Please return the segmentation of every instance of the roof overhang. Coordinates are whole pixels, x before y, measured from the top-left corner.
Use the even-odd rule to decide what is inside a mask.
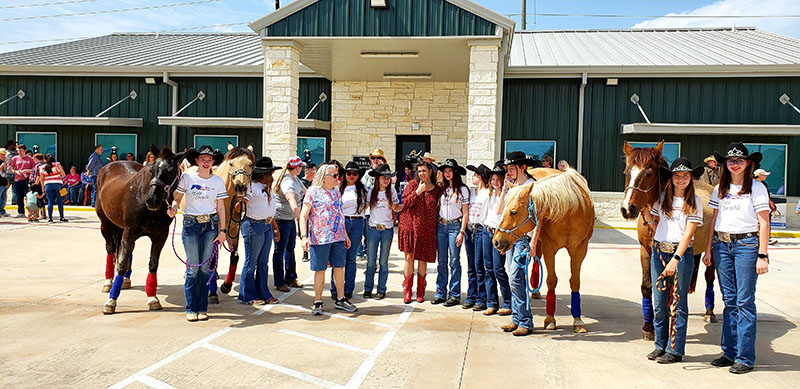
[[[634,78],[710,77],[764,77],[787,76],[796,77],[800,76],[800,66],[791,64],[784,65],[708,65],[686,66],[600,66],[578,65],[528,66],[507,66],[505,73],[505,78],[526,78],[530,77],[563,78],[581,78],[583,73],[587,73],[589,78],[627,77]]]
[[[164,116],[158,116],[158,125],[165,125],[183,127],[206,128],[246,128],[259,129],[263,128],[263,118],[229,117],[186,117]],[[307,129],[330,130],[330,122],[313,119],[298,119],[298,129]]]
[[[143,119],[139,118],[100,117],[69,117],[47,116],[0,116],[0,124],[9,125],[31,125],[54,126],[91,126],[114,127],[124,127],[143,128]]]
[[[771,136],[796,136],[800,135],[800,125],[772,125],[736,124],[692,124],[670,123],[632,123],[632,124],[622,124],[622,134],[653,134],[662,135],[666,134],[677,135],[748,135]]]
[[[0,65],[0,75],[31,75],[54,76],[93,76],[136,77],[162,77],[165,72],[174,77],[263,77],[263,65],[243,66],[61,66],[39,65]],[[301,63],[300,70],[301,77],[320,77],[312,70]]]

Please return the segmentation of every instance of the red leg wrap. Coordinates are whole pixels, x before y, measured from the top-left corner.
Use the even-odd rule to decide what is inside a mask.
[[[550,316],[554,316],[556,305],[556,296],[555,291],[551,289],[552,290],[548,290],[546,298],[546,314]]]
[[[538,288],[539,284],[540,276],[540,270],[539,263],[538,261],[534,261],[532,262],[533,268],[530,278],[530,284],[532,289],[534,289]]]
[[[226,278],[225,283],[230,284],[234,282],[236,274],[237,266],[237,264],[232,264],[229,266],[229,270],[226,276]]]
[[[148,273],[145,289],[146,295],[149,297],[153,297],[156,295],[157,285],[157,275],[153,273]]]
[[[106,279],[110,279],[114,278],[114,268],[115,256],[112,254],[107,254],[106,262],[105,277]]]

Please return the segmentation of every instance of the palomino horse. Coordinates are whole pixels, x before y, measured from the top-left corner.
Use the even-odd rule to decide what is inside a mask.
[[[153,145],[151,152],[159,156],[154,163],[145,167],[136,162],[121,161],[109,163],[100,170],[97,181],[97,192],[96,211],[101,223],[101,231],[106,243],[106,283],[109,287],[109,298],[104,305],[103,314],[114,314],[124,277],[130,270],[130,260],[135,241],[142,236],[148,236],[151,241],[149,268],[145,289],[148,299],[147,303],[150,310],[158,310],[163,309],[156,295],[159,256],[169,234],[169,227],[172,221],[166,211],[167,205],[172,202],[172,197],[180,176],[179,165],[186,153],[175,154],[166,147],[159,152]],[[116,257],[116,275],[111,282],[114,271]]]
[[[493,237],[494,247],[502,252],[510,249],[518,237],[534,229],[534,209],[540,228],[540,240],[537,246],[537,254],[542,253],[547,271],[547,287],[545,329],[552,330],[556,329],[556,321],[554,317],[556,305],[555,292],[557,281],[555,266],[555,254],[562,248],[566,248],[570,256],[572,303],[573,331],[577,333],[583,333],[587,331],[581,317],[580,292],[580,274],[581,266],[587,252],[589,241],[593,233],[595,215],[590,193],[586,180],[574,168],[562,173],[554,169],[540,168],[529,170],[537,181],[533,184],[513,188],[506,194],[506,205],[499,227]],[[505,231],[514,231],[513,235]]]
[[[662,155],[663,140],[653,148],[634,148],[626,142],[623,147],[626,158],[625,176],[626,176],[624,197],[621,206],[622,217],[631,220],[638,217],[637,230],[638,240],[640,244],[640,259],[642,271],[641,291],[642,295],[642,308],[644,319],[642,334],[644,340],[654,340],[652,293],[652,282],[650,268],[650,260],[654,233],[643,221],[639,214],[644,207],[652,207],[658,199],[666,184],[666,178],[662,178],[660,167],[667,164]],[[693,293],[696,284],[701,255],[705,248],[713,211],[705,205],[703,211],[703,226],[696,229],[693,242],[695,267],[689,290]],[[706,311],[704,316],[705,322],[716,322],[713,310],[714,293],[713,288],[715,275],[713,266],[706,267],[705,278],[707,282],[706,297]],[[695,194],[699,196],[704,205],[708,203],[713,188],[709,185],[694,179]]]

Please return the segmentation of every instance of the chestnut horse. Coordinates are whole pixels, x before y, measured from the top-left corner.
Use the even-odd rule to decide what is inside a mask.
[[[547,269],[547,287],[545,329],[552,330],[556,329],[556,321],[554,317],[556,305],[555,292],[557,281],[555,266],[555,255],[562,248],[566,248],[570,256],[572,303],[573,331],[577,333],[583,333],[587,331],[581,317],[580,292],[580,274],[581,266],[587,252],[589,241],[593,233],[595,216],[591,195],[585,178],[572,168],[562,173],[555,169],[540,168],[529,170],[537,181],[535,183],[513,188],[506,194],[506,203],[502,219],[493,238],[493,246],[501,252],[509,250],[517,239],[514,235],[504,232],[512,230],[519,237],[535,228],[532,211],[535,208],[540,230],[540,239],[537,245],[537,255],[542,255]]]
[[[654,340],[652,293],[652,282],[650,270],[650,261],[654,233],[649,227],[644,225],[640,212],[645,207],[651,208],[659,198],[669,178],[662,177],[660,167],[668,165],[662,154],[664,141],[660,141],[654,148],[634,148],[626,142],[623,149],[626,159],[624,196],[621,206],[621,212],[624,219],[632,220],[638,217],[637,230],[638,240],[640,244],[640,259],[642,271],[641,291],[642,295],[642,308],[644,319],[642,334],[644,340]],[[703,226],[696,229],[693,246],[695,266],[689,289],[690,293],[694,291],[696,284],[701,255],[705,249],[713,211],[707,206],[713,187],[698,180],[693,180],[695,192],[703,202]],[[709,323],[717,321],[713,312],[714,302],[714,265],[706,267],[705,278],[707,282],[704,320]]]
[[[156,295],[157,283],[156,275],[161,251],[169,234],[169,227],[172,221],[165,210],[170,203],[180,175],[179,165],[184,158],[185,153],[174,154],[170,149],[166,147],[159,152],[153,145],[150,151],[158,156],[155,162],[145,167],[137,162],[120,161],[109,163],[100,170],[97,180],[97,192],[96,211],[101,223],[101,232],[104,237],[107,254],[106,263],[106,283],[109,293],[109,298],[104,305],[103,314],[115,314],[118,297],[123,286],[123,279],[130,274],[131,259],[135,241],[140,237],[148,236],[151,241],[149,268],[145,289],[148,299],[147,303],[150,310],[158,310],[163,309]],[[113,275],[116,262],[116,276]]]

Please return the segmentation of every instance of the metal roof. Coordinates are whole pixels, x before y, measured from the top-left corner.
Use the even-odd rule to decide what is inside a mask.
[[[779,71],[800,74],[800,40],[747,27],[743,28],[644,29],[533,31],[516,32],[513,41],[507,74],[566,73],[578,71],[620,73],[657,72],[734,72]]]

